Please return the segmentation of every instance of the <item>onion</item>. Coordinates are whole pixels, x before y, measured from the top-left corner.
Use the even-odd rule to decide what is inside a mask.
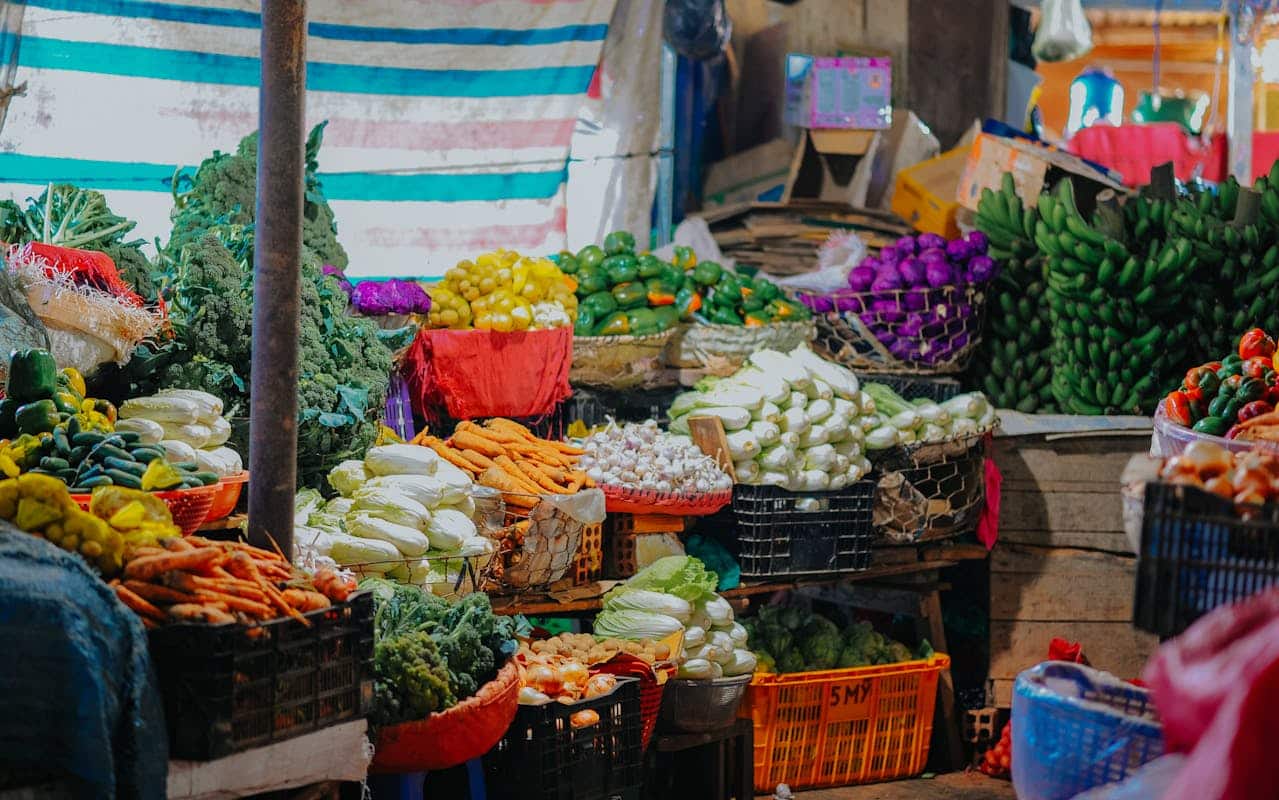
[[[1227,473],[1230,467],[1230,457],[1228,452],[1218,444],[1201,440],[1192,442],[1183,453],[1181,460],[1192,467],[1202,481]]]
[[[549,697],[560,694],[563,688],[563,682],[557,672],[546,665],[534,665],[527,669],[525,675],[525,682],[527,686],[531,686]]]
[[[574,683],[580,686],[586,683],[590,677],[586,667],[578,661],[568,661],[559,666],[558,671],[558,676],[564,684]]]
[[[518,700],[519,704],[524,705],[542,705],[550,702],[551,698],[543,693],[530,686],[525,686],[520,689]]]
[[[614,690],[616,685],[616,677],[608,673],[601,673],[593,676],[586,683],[584,695],[587,699],[609,694]]]

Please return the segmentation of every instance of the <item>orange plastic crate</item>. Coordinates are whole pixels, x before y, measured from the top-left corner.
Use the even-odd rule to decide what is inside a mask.
[[[915,775],[922,772],[928,755],[939,674],[951,664],[948,655],[936,654],[929,659],[888,665],[780,675],[762,674],[754,677],[738,715],[754,722],[754,781],[757,792],[770,792],[781,782],[798,789],[868,783]]]

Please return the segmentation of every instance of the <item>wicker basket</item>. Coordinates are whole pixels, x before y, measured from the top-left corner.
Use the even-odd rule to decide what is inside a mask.
[[[623,390],[632,389],[650,389],[670,385],[674,382],[664,370],[663,353],[676,331],[672,328],[660,333],[643,336],[575,336],[573,340],[573,356],[569,378],[571,384],[601,389]]]
[[[750,355],[758,350],[771,349],[786,352],[804,343],[813,341],[816,331],[811,320],[784,322],[754,327],[713,324],[680,325],[666,347],[666,363],[677,368],[704,369],[716,375],[730,375],[743,365]]]
[[[833,309],[814,314],[817,331],[814,347],[820,353],[852,370],[917,375],[962,373],[980,341],[985,312],[985,291],[972,287],[942,287],[937,289],[913,289],[884,292],[862,292],[842,291],[831,297],[805,297],[805,304],[823,309],[833,304]],[[926,325],[919,324],[925,319],[939,320]]]

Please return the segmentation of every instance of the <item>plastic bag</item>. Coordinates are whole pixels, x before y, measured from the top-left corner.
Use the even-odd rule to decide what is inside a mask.
[[[1040,61],[1047,62],[1067,61],[1079,58],[1089,52],[1093,45],[1090,26],[1087,20],[1080,0],[1043,0],[1041,21],[1032,46],[1033,55]]]
[[[727,14],[722,0],[667,0],[663,14],[663,37],[680,55],[695,60],[708,60],[720,55],[731,39],[732,24]]]
[[[849,272],[868,255],[865,244],[856,233],[849,231],[833,231],[819,249],[817,270],[790,276],[771,278],[777,285],[787,288],[798,289],[824,294],[828,294],[847,287]]]
[[[1076,796],[1073,800],[1147,800],[1164,797],[1166,792],[1177,782],[1186,759],[1182,754],[1169,754],[1148,762],[1126,779],[1120,782],[1099,786]]]
[[[1195,623],[1180,636],[1164,644],[1149,663],[1143,676],[1149,684],[1164,724],[1168,751],[1190,753],[1177,783],[1163,795],[1164,800],[1239,800],[1258,796],[1258,788],[1279,786],[1279,762],[1269,756],[1267,744],[1279,730],[1279,719],[1273,713],[1279,706],[1279,589],[1271,589],[1238,604],[1218,608]]]

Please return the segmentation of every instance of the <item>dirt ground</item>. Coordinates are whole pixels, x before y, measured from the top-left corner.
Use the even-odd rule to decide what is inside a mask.
[[[1010,781],[990,778],[976,771],[965,773],[950,773],[931,778],[922,778],[869,785],[800,792],[796,794],[796,800],[1015,800],[1015,794]]]

